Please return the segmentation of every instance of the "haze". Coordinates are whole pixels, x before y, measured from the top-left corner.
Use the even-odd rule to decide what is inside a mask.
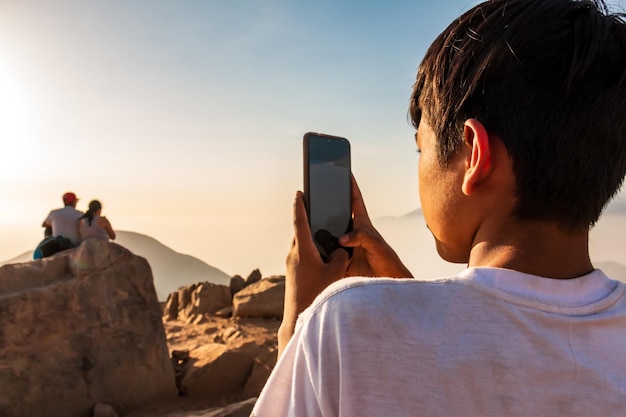
[[[417,154],[406,109],[417,66],[436,34],[477,1],[322,1],[318,2],[190,0],[186,1],[142,0],[25,2],[16,0],[0,0],[0,234],[0,260],[8,259],[36,246],[43,236],[41,223],[50,209],[61,207],[61,194],[72,190],[80,197],[78,208],[85,211],[90,199],[99,199],[114,228],[147,234],[178,251],[192,255],[231,274],[245,274],[257,266],[266,274],[282,273],[283,260],[291,240],[291,204],[296,190],[302,188],[301,140],[304,132],[315,131],[347,137],[352,143],[353,170],[361,186],[372,218],[403,215],[419,207],[416,170]],[[626,10],[626,0],[614,3]]]

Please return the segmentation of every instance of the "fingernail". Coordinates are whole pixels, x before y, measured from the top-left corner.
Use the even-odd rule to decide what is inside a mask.
[[[343,235],[339,238],[339,242],[342,244],[348,243],[349,241],[349,236],[347,235]]]

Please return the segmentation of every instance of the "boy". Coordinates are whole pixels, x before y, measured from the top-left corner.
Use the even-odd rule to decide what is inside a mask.
[[[312,243],[300,192],[294,204],[295,241],[288,256],[284,319],[279,332],[279,360],[252,413],[256,416],[554,416],[617,416],[626,414],[626,293],[624,284],[610,279],[592,266],[588,252],[588,233],[608,201],[617,193],[626,172],[626,26],[623,16],[610,15],[603,3],[586,0],[494,0],[478,5],[453,22],[431,45],[418,71],[410,107],[420,154],[419,185],[422,211],[442,259],[469,265],[459,276],[432,282],[414,279],[370,223],[358,187],[353,182],[354,231],[339,239],[343,246],[355,247],[353,259],[339,249],[324,264]]]

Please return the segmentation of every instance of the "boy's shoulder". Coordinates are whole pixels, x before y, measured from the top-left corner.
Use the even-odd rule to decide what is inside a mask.
[[[594,314],[608,308],[620,299],[625,303],[626,284],[607,277],[599,268],[584,276],[567,280],[552,279],[522,273],[518,271],[486,267],[465,269],[455,276],[427,280],[408,278],[403,279],[356,277],[346,278],[333,283],[320,294],[306,311],[305,317],[320,311],[339,313],[349,311],[358,314],[370,314],[371,310],[386,311],[390,309],[398,311],[419,309],[422,313],[430,309],[438,310],[442,304],[463,302],[468,309],[475,305],[486,309],[488,304],[493,308],[528,308],[533,310],[572,316]]]
[[[462,276],[453,276],[428,280],[410,278],[383,278],[361,277],[350,277],[342,279],[330,285],[316,298],[307,311],[312,312],[320,308],[335,308],[357,310],[364,307],[366,308],[387,303],[398,305],[405,303],[414,303],[419,294],[434,291],[445,291],[444,287],[469,279]]]

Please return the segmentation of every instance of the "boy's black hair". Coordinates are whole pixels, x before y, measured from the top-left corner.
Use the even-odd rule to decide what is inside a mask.
[[[474,118],[482,122],[488,131],[499,136],[512,159],[516,182],[517,207],[514,214],[517,218],[555,221],[568,230],[576,231],[585,230],[597,221],[605,205],[619,190],[626,172],[626,26],[623,14],[610,14],[602,0],[492,0],[478,5],[453,22],[432,44],[419,68],[409,110],[413,123],[417,128],[423,110],[437,136],[439,162],[444,166],[461,146],[464,120]]]

